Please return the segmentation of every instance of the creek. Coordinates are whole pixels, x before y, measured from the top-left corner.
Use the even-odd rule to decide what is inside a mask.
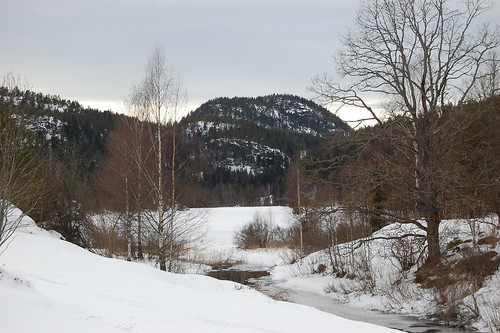
[[[335,301],[334,299],[311,292],[285,289],[278,286],[279,282],[272,279],[268,271],[260,270],[256,271],[250,270],[240,270],[228,268],[227,269],[215,270],[208,273],[209,276],[223,280],[229,280],[251,286],[263,293],[279,300],[283,300],[316,308],[322,311],[352,320],[366,322],[411,333],[442,333],[475,332],[471,330],[465,330],[457,328],[445,326],[432,321],[398,314],[366,310],[354,307]]]

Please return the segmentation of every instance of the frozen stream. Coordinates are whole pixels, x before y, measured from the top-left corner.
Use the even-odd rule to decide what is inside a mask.
[[[396,314],[365,310],[336,302],[328,297],[305,291],[286,290],[277,286],[275,281],[268,275],[257,279],[250,279],[249,282],[255,284],[258,290],[271,296],[279,295],[279,297],[292,302],[313,307],[325,312],[331,313],[338,316],[353,320],[371,323],[408,332],[422,333],[439,332],[447,333],[468,332],[475,332],[468,330],[462,330],[445,326],[441,326],[431,321],[427,321],[416,318]]]
[[[310,292],[306,292],[284,289],[280,285],[279,281],[273,281],[266,271],[285,262],[289,262],[293,255],[284,249],[269,249],[245,250],[237,249],[234,245],[235,232],[243,227],[256,214],[272,219],[276,225],[285,228],[289,226],[293,216],[291,208],[274,206],[270,207],[227,207],[211,209],[208,221],[211,248],[218,258],[224,258],[223,262],[235,263],[234,267],[228,264],[225,271],[212,271],[208,275],[220,279],[225,279],[248,284],[247,280],[252,279],[261,291],[271,296],[278,295],[289,301],[314,307],[320,310],[342,317],[358,321],[371,323],[386,327],[390,327],[409,332],[421,333],[426,332],[451,332],[456,333],[465,331],[440,325],[431,321],[395,314],[364,310],[339,303],[327,296]],[[466,223],[462,225],[450,220],[446,222],[451,230],[464,230],[464,236],[470,226]],[[394,230],[388,227],[387,232],[391,234]],[[254,273],[259,275],[253,276]]]

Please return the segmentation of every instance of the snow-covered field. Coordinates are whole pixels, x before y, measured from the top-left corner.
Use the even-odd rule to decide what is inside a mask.
[[[393,330],[364,323],[347,320],[307,307],[289,303],[275,301],[255,291],[234,283],[197,275],[179,275],[162,272],[146,265],[101,257],[59,239],[58,235],[40,229],[28,218],[24,218],[22,227],[18,229],[8,247],[0,256],[0,320],[2,332],[161,332],[288,332],[389,332]],[[233,230],[241,220],[248,221],[252,216],[241,217],[247,213],[237,212],[230,226],[224,227],[223,218],[211,220],[214,240],[228,241],[230,237],[228,230]]]
[[[206,247],[196,254],[203,262],[226,261],[236,263],[239,269],[262,270],[266,270],[284,263],[284,259],[290,257],[290,251],[285,249],[274,249],[242,250],[236,248],[233,241],[236,232],[239,230],[257,214],[271,221],[276,226],[285,227],[289,227],[293,220],[292,210],[287,207],[269,206],[271,207],[262,206],[260,207],[227,207],[206,209],[199,209],[204,217],[207,236]]]

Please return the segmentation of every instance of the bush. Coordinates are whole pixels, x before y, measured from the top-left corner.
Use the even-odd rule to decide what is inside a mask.
[[[242,229],[236,233],[234,242],[238,248],[245,249],[266,248],[271,245],[275,235],[279,229],[273,226],[272,220],[267,220],[263,217],[260,214],[256,213],[251,221],[242,227]]]

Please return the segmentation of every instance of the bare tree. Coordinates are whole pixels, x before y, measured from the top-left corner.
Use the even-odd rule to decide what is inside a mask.
[[[143,259],[143,248],[142,243],[143,229],[142,212],[145,208],[147,197],[144,181],[144,175],[147,168],[149,153],[147,146],[148,140],[145,129],[148,125],[146,122],[145,106],[141,104],[145,102],[137,88],[130,101],[127,101],[127,109],[131,118],[124,118],[124,124],[129,130],[131,134],[128,140],[128,156],[134,164],[134,168],[136,172],[136,187],[132,194],[137,209],[136,213],[137,231],[137,256],[139,260]]]
[[[24,126],[24,117],[23,110],[16,107],[19,103],[17,94],[9,95],[11,91],[18,90],[20,80],[16,79],[13,75],[9,74],[3,77],[2,88],[3,101],[0,105],[0,248],[6,243],[18,227],[23,217],[32,210],[40,196],[39,189],[42,185],[44,169],[40,153],[40,147],[32,133],[26,130]],[[14,214],[15,206],[22,208],[24,212],[20,214]]]
[[[97,172],[97,187],[101,204],[107,208],[119,213],[118,224],[121,228],[127,242],[127,260],[131,261],[133,257],[132,249],[133,241],[133,221],[135,216],[140,215],[140,206],[135,198],[140,190],[138,166],[133,158],[134,156],[132,149],[136,148],[130,142],[137,133],[132,132],[130,127],[121,121],[113,132],[111,132],[107,145],[109,153]]]
[[[146,66],[145,78],[134,94],[137,102],[143,109],[145,119],[151,123],[149,129],[151,144],[151,153],[155,161],[154,173],[145,173],[145,178],[156,206],[156,217],[154,222],[158,235],[159,260],[160,270],[166,270],[167,252],[169,246],[170,251],[169,270],[171,270],[174,234],[174,224],[176,205],[175,201],[176,197],[175,179],[176,169],[176,139],[175,130],[178,114],[185,102],[181,80],[167,65],[165,53],[161,46],[156,45]],[[172,146],[170,160],[165,154],[165,126],[170,123],[172,130]],[[170,180],[168,174],[166,166],[170,166]],[[166,195],[168,186],[170,185],[170,195]]]
[[[500,56],[497,50],[490,51],[486,55],[486,64],[483,69],[478,76],[478,82],[474,90],[474,95],[477,100],[483,100],[497,96],[500,94]]]
[[[323,76],[314,80],[312,88],[324,101],[368,110],[370,117],[380,125],[381,134],[384,130],[384,115],[368,100],[374,96],[384,98],[387,103],[386,114],[402,121],[397,122],[398,130],[391,126],[391,142],[401,158],[400,163],[387,166],[397,170],[406,169],[406,178],[401,177],[397,184],[402,192],[414,201],[414,213],[404,221],[415,224],[427,232],[428,263],[437,263],[440,259],[439,234],[438,230],[443,214],[443,189],[440,181],[445,175],[442,165],[460,132],[467,124],[454,123],[454,116],[447,114],[449,104],[457,105],[456,110],[469,98],[481,75],[486,75],[485,66],[491,64],[491,59],[486,56],[491,51],[497,49],[500,43],[500,31],[498,27],[494,30],[487,24],[478,27],[480,16],[491,7],[491,2],[487,0],[467,0],[460,3],[446,0],[364,0],[355,18],[355,27],[342,38],[343,50],[335,57],[341,83],[337,83],[334,77]],[[418,222],[418,217],[424,217],[426,224]]]

